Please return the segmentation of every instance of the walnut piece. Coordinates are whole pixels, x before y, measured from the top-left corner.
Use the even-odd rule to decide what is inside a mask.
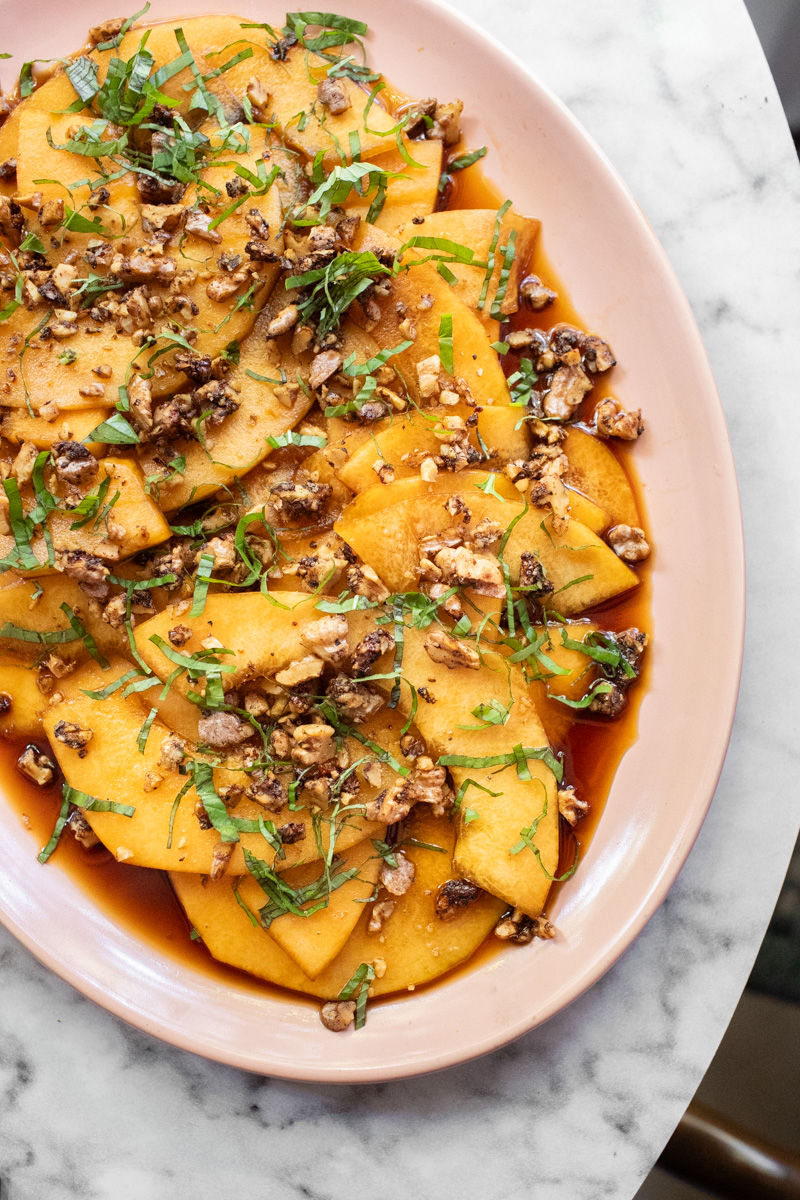
[[[577,796],[574,786],[558,787],[557,795],[559,814],[573,827],[587,814],[590,808],[589,802]]]
[[[344,615],[332,614],[315,621],[301,632],[300,639],[306,647],[319,657],[336,666],[341,665],[347,659],[349,652],[347,640],[348,632],[348,624]]]
[[[441,629],[433,629],[427,634],[424,645],[426,652],[433,661],[444,665],[451,669],[464,668],[478,670],[480,666],[480,657],[475,649]]]
[[[402,896],[409,890],[414,880],[416,873],[415,865],[400,850],[393,855],[397,864],[394,868],[386,861],[382,864],[379,879],[380,884],[394,896]]]
[[[642,562],[650,556],[650,548],[642,528],[621,524],[613,527],[607,533],[607,541],[616,554],[624,561],[631,563]]]
[[[55,775],[55,765],[51,759],[35,745],[29,744],[17,760],[17,767],[21,773],[38,785],[44,787],[51,783]]]
[[[595,423],[598,436],[604,439],[608,439],[613,437],[627,441],[635,441],[644,431],[644,424],[641,414],[641,409],[629,411],[624,410],[618,400],[613,397],[608,397],[599,404],[595,411]]]
[[[526,944],[532,941],[534,937],[545,939],[552,939],[555,935],[555,929],[544,914],[534,918],[523,913],[521,909],[516,908],[510,913],[503,916],[495,928],[495,936],[504,941],[510,941],[517,944]]]
[[[331,1031],[338,1032],[345,1030],[354,1022],[356,1009],[356,1001],[338,1001],[336,1002],[329,1002],[323,1005],[320,1014],[323,1025]]]
[[[447,880],[439,889],[435,902],[435,909],[437,917],[441,920],[446,921],[452,920],[459,916],[468,905],[476,900],[483,894],[483,890],[478,886],[463,878]]]

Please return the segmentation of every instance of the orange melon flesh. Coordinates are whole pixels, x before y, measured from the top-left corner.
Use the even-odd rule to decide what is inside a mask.
[[[171,842],[168,846],[170,813],[186,777],[160,766],[160,745],[170,730],[158,720],[153,721],[143,754],[137,749],[137,738],[143,723],[143,712],[134,695],[124,698],[119,690],[100,703],[89,699],[83,690],[100,690],[131,668],[129,664],[116,659],[109,671],[102,671],[94,661],[86,664],[58,684],[64,700],[48,707],[42,724],[68,785],[92,796],[134,806],[136,812],[130,818],[118,813],[87,812],[86,816],[98,837],[112,852],[134,865],[177,871],[208,872],[219,836],[215,829],[201,830],[194,810],[198,798],[194,788],[189,789],[176,810]],[[277,814],[266,814],[277,826],[295,820],[306,820],[306,837],[285,848],[285,857],[274,864],[281,870],[300,863],[315,861],[320,856],[308,812],[286,808]],[[343,824],[335,844],[342,851],[369,836],[378,836],[384,827],[368,822],[356,813]],[[272,863],[273,853],[260,833],[243,833],[233,852],[228,873],[235,874],[245,871],[242,846]],[[61,719],[94,730],[84,758],[53,736],[55,727]],[[218,768],[214,772],[215,786],[247,783],[242,772]],[[249,820],[265,814],[258,804],[243,798],[232,814]],[[331,822],[322,820],[320,830],[323,854],[330,844]],[[394,774],[381,764],[382,786],[387,786]],[[360,795],[367,800],[378,791],[364,783]],[[146,791],[147,771],[156,784]],[[361,747],[353,742],[352,753],[361,753]],[[388,730],[378,736],[390,737]]]
[[[445,819],[437,820],[418,810],[407,828],[414,838],[442,847],[443,853],[408,846],[405,851],[416,867],[415,883],[406,895],[398,898],[396,908],[380,935],[366,933],[369,911],[364,912],[342,951],[314,980],[309,978],[262,927],[253,927],[246,913],[238,906],[229,879],[213,884],[196,875],[171,875],[172,885],[192,924],[214,958],[281,986],[324,999],[335,999],[362,963],[376,963],[386,971],[371,984],[371,994],[378,996],[423,985],[468,959],[491,931],[505,908],[503,902],[485,894],[451,922],[442,922],[435,914],[435,900],[440,885],[453,876],[452,857],[455,833],[453,825]]]
[[[500,499],[484,491],[490,472],[465,471],[427,483],[420,478],[400,480],[387,486],[379,484],[360,493],[333,527],[370,566],[393,592],[416,588],[420,540],[451,528],[455,523],[443,504],[450,495],[458,495],[471,511],[474,523],[487,516],[507,529],[514,518],[520,517],[510,534],[504,554],[513,581],[518,578],[522,553],[527,550],[537,554],[556,589],[558,611],[569,616],[637,586],[638,578],[590,528],[572,519],[564,533],[554,533],[551,519],[535,507],[523,515],[518,492],[500,476],[494,475],[490,482]]]
[[[330,893],[328,905],[307,918],[288,912],[270,925],[270,935],[311,980],[316,978],[341,951],[362,915],[367,901],[372,897],[382,862],[370,840],[365,840],[348,850],[334,868],[336,872],[358,869],[358,875]],[[240,882],[239,893],[251,909],[257,909],[267,901],[264,893],[252,877],[245,877]],[[321,873],[320,863],[292,869],[286,877],[293,887],[300,888],[318,879]],[[312,902],[305,908],[314,908]]]
[[[630,484],[621,465],[610,448],[597,438],[577,427],[568,427],[564,448],[569,464],[566,480],[573,487],[579,490],[608,513],[610,525],[623,524],[638,526],[640,521],[635,498]]]

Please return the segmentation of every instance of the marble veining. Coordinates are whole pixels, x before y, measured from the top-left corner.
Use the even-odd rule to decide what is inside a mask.
[[[800,174],[772,80],[741,0],[618,0],[612,5],[565,0],[556,11],[542,0],[458,0],[456,6],[505,41],[571,108],[622,172],[670,255],[699,321],[725,405],[739,470],[749,551],[749,646],[732,748],[708,820],[684,871],[645,932],[599,984],[549,1024],[487,1059],[420,1080],[363,1087],[296,1085],[245,1074],[167,1047],[110,1016],[57,979],[0,928],[0,1175],[6,1200],[163,1200],[243,1194],[277,1200],[336,1200],[359,1191],[389,1200],[434,1196],[502,1200],[630,1200],[695,1090],[736,1004],[776,898],[797,828],[798,709],[785,637],[774,661],[767,650],[771,632],[792,634],[800,576],[796,536],[800,515],[791,488],[800,441],[793,373],[800,326]]]

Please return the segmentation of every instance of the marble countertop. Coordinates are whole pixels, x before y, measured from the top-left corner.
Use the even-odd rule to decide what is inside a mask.
[[[493,1056],[432,1077],[367,1087],[297,1085],[249,1075],[177,1051],[121,1023],[63,984],[0,928],[0,1173],[6,1200],[183,1200],[187,1195],[267,1195],[273,1200],[339,1200],[357,1188],[385,1200],[432,1196],[505,1200],[630,1200],[683,1112],[716,1049],[746,980],[779,890],[798,825],[798,771],[796,599],[800,584],[796,456],[800,447],[794,364],[800,327],[800,172],[775,89],[742,0],[653,0],[565,0],[556,11],[542,0],[457,0],[456,6],[508,44],[572,109],[623,174],[668,251],[699,321],[722,395],[739,468],[749,556],[749,637],[740,703],[728,760],[708,820],[665,904],[630,950],[596,987],[551,1022]]]

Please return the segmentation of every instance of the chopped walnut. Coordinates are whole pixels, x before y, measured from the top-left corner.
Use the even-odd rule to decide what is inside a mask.
[[[356,1009],[356,1001],[343,1001],[329,1002],[323,1005],[320,1014],[323,1025],[328,1029],[335,1032],[345,1031],[354,1022]]]
[[[550,594],[554,591],[554,585],[547,577],[545,569],[537,555],[531,551],[523,551],[521,555],[519,578],[519,587],[524,589],[534,597]]]
[[[369,632],[357,645],[351,656],[351,668],[353,675],[357,677],[369,674],[371,667],[386,653],[395,649],[395,638],[388,629],[382,628]]]
[[[416,874],[415,864],[405,856],[402,852],[398,851],[394,855],[397,866],[392,867],[385,860],[381,866],[379,878],[380,885],[395,896],[402,896],[410,889]]]
[[[93,735],[93,730],[87,727],[83,727],[76,723],[61,720],[56,723],[53,731],[54,737],[69,748],[78,751],[78,758],[84,758],[88,752],[86,748]]]
[[[281,812],[288,800],[288,792],[286,787],[277,775],[272,772],[255,771],[251,777],[251,781],[247,789],[247,796],[262,807],[271,812],[276,813]],[[288,758],[289,752],[288,746],[285,753],[279,756]],[[274,737],[273,733],[273,750],[275,753]]]
[[[384,698],[364,684],[355,681],[343,674],[339,674],[328,684],[326,695],[332,702],[343,719],[355,725],[361,724],[374,715],[382,708],[385,702]]]
[[[573,827],[587,814],[590,808],[589,802],[577,796],[574,786],[558,787],[557,795],[559,814]]]
[[[191,638],[194,632],[192,628],[183,624],[178,624],[170,629],[167,636],[170,644],[178,648],[184,646]]]
[[[624,410],[617,399],[609,397],[599,404],[595,411],[595,423],[598,436],[605,439],[614,437],[627,441],[635,441],[644,431],[644,424],[641,414],[641,409],[629,411]]]
[[[254,735],[251,725],[235,714],[221,711],[216,711],[202,716],[198,723],[198,739],[209,746],[221,749],[239,745]]]
[[[54,465],[57,478],[65,483],[76,486],[87,483],[95,478],[98,472],[98,462],[85,445],[81,443],[72,441],[60,441],[53,444]]]
[[[271,494],[274,506],[279,512],[291,519],[302,519],[321,514],[332,495],[332,487],[328,484],[321,484],[310,480],[294,482],[287,481],[275,485],[271,490]]]
[[[50,784],[54,779],[56,767],[51,759],[35,745],[29,744],[17,760],[17,767],[20,772],[39,786],[44,787]]]
[[[445,582],[473,589],[476,593],[501,599],[505,594],[501,565],[496,558],[484,555],[477,555],[465,546],[455,548],[445,547],[436,554],[434,561]]]
[[[642,562],[650,556],[650,548],[642,528],[620,524],[611,528],[606,535],[608,543],[617,555],[624,561],[631,563]]]
[[[80,549],[66,550],[57,549],[55,553],[55,569],[75,579],[86,593],[96,599],[105,600],[108,594],[106,579],[110,569],[96,556]]]
[[[394,912],[396,907],[396,901],[392,900],[380,900],[373,905],[367,926],[367,934],[377,934],[382,932],[386,924]]]
[[[526,278],[520,286],[520,297],[525,302],[535,311],[540,311],[552,303],[557,299],[557,293],[545,286],[539,277],[533,275]]]
[[[225,874],[233,854],[235,844],[232,842],[226,842],[220,841],[213,848],[209,876],[212,882],[215,882],[222,878]]]
[[[427,755],[421,754],[416,759],[415,770],[410,779],[411,795],[416,802],[430,804],[433,817],[441,817],[453,807],[454,799],[452,790],[447,783],[447,776],[445,768],[436,765]]]
[[[308,655],[303,658],[290,663],[288,667],[276,673],[274,681],[283,687],[292,688],[298,685],[318,678],[322,675],[324,668],[324,661],[314,655]]]
[[[299,311],[296,305],[290,304],[281,309],[279,313],[271,320],[267,328],[266,335],[270,339],[278,337],[285,333],[289,332],[297,323],[299,316]]]
[[[391,464],[387,463],[385,460],[378,458],[373,465],[373,470],[377,475],[379,480],[382,484],[387,485],[393,482],[395,478],[395,471]]]
[[[249,280],[250,276],[247,271],[242,270],[231,273],[218,275],[208,282],[206,289],[206,294],[213,302],[223,302],[231,297]]]
[[[621,664],[606,675],[606,681],[612,685],[610,691],[596,692],[589,707],[590,712],[597,713],[606,717],[615,718],[622,712],[627,703],[628,691],[640,673],[641,660],[648,641],[647,635],[635,627],[631,627],[623,631],[606,635],[617,647],[623,655],[627,664],[634,672],[633,677]]]
[[[69,815],[66,825],[77,841],[86,849],[90,849],[100,844],[100,840],[94,832],[81,809],[75,808]]]
[[[481,519],[469,535],[469,540],[475,547],[483,549],[493,544],[501,538],[503,533],[503,528],[498,522],[488,517]]]
[[[198,565],[203,554],[213,555],[213,571],[228,571],[233,569],[237,562],[237,554],[233,531],[229,531],[221,536],[212,538],[199,549],[195,556],[195,560]]]
[[[616,364],[616,360],[608,343],[597,335],[585,335],[581,340],[585,364],[591,372],[603,372],[607,371]]]
[[[346,618],[339,614],[332,614],[315,621],[301,632],[300,639],[307,648],[324,660],[336,666],[342,665],[349,655],[347,639],[348,633],[348,624]]]
[[[317,84],[317,97],[321,104],[329,110],[332,115],[340,115],[352,107],[342,80],[326,76]]]
[[[347,588],[354,594],[363,596],[377,603],[381,603],[390,595],[388,590],[371,567],[367,565],[351,566],[346,573]]]
[[[446,103],[437,103],[435,108],[433,125],[427,129],[426,136],[429,140],[434,139],[442,140],[445,146],[454,146],[461,140],[461,131],[460,120],[463,109],[463,102],[459,100]]]
[[[592,388],[592,383],[580,365],[559,366],[552,377],[550,388],[543,396],[543,408],[546,416],[560,420],[568,420],[581,403],[584,397]]]
[[[294,844],[304,839],[306,830],[306,826],[305,822],[288,822],[278,827],[276,831],[281,840],[282,844],[287,845]]]
[[[222,236],[216,228],[209,228],[213,216],[196,209],[187,212],[184,222],[184,228],[187,234],[192,234],[204,240],[215,243],[222,243]]]
[[[432,398],[440,392],[439,378],[441,371],[441,363],[439,355],[433,355],[425,359],[418,361],[416,365],[416,370],[420,395],[424,399]]]
[[[503,916],[495,928],[495,936],[504,941],[509,941],[519,944],[526,944],[532,941],[534,937],[545,939],[553,938],[556,931],[545,915],[533,918],[523,913],[521,909],[516,908],[510,913]]]
[[[188,755],[181,739],[171,733],[162,740],[160,748],[160,766],[169,771],[177,770]]]
[[[65,204],[63,198],[50,199],[44,202],[38,212],[39,221],[40,225],[44,228],[61,225],[65,217]]]
[[[411,733],[406,733],[401,736],[400,743],[401,752],[404,757],[415,759],[424,754],[425,750],[425,745],[417,736]]]
[[[435,911],[438,918],[444,921],[450,921],[461,915],[466,906],[478,899],[483,893],[481,888],[465,879],[451,879],[442,884],[438,891],[435,902]]]
[[[301,725],[293,731],[293,742],[291,750],[291,759],[303,767],[325,762],[334,757],[336,749],[335,744],[335,730],[327,724]]]
[[[30,482],[39,451],[33,443],[23,442],[11,465],[11,476],[15,478],[20,486]]]
[[[116,254],[111,263],[111,272],[125,282],[146,282],[151,281],[164,284],[169,283],[175,278],[177,265],[174,259],[155,253],[155,247],[143,246],[134,251],[131,255]]]
[[[340,370],[343,361],[342,356],[338,351],[330,350],[325,350],[315,356],[312,362],[309,374],[308,385],[313,390],[317,390],[333,375]]]
[[[152,232],[165,231],[171,233],[177,230],[183,219],[185,208],[179,203],[174,204],[142,204],[141,211],[143,227],[148,231]]]
[[[407,779],[399,779],[392,786],[366,802],[365,809],[366,819],[388,825],[392,825],[404,818],[410,811],[415,799],[410,783]]]
[[[266,124],[269,120],[268,108],[270,96],[260,79],[254,77],[249,80],[245,91],[245,95],[251,106],[254,122],[258,124]]]
[[[89,29],[88,38],[92,45],[96,46],[103,42],[111,40],[119,33],[125,23],[125,18],[119,17],[117,18],[111,18]]]
[[[462,640],[457,639],[442,629],[432,629],[426,636],[424,647],[428,655],[434,662],[442,664],[451,669],[462,668],[478,670],[480,666],[480,659],[477,651]]]

